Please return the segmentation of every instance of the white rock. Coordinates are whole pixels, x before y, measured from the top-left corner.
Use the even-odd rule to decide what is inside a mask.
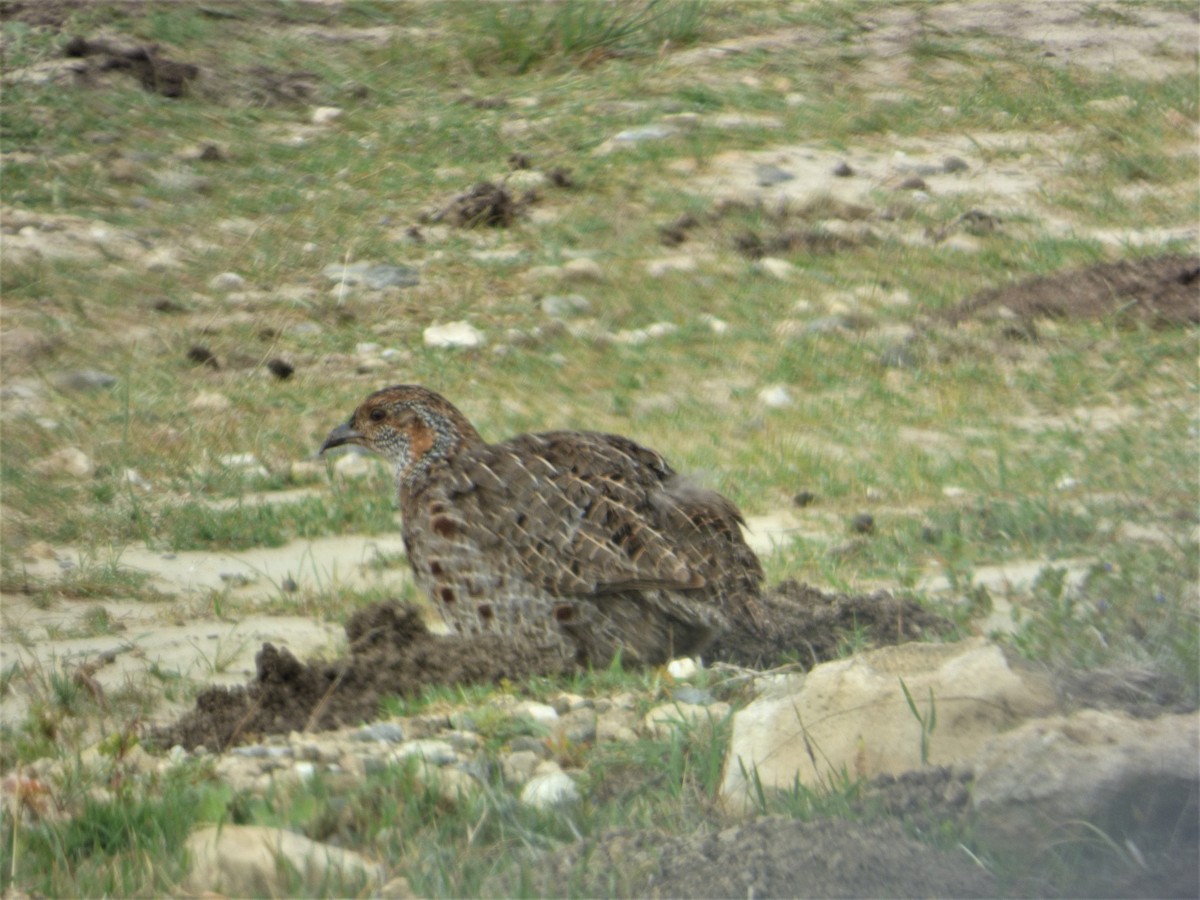
[[[486,337],[481,331],[465,321],[458,321],[440,325],[428,326],[423,333],[423,339],[426,346],[441,348],[472,348],[481,346],[486,343]]]
[[[420,739],[406,742],[397,747],[392,755],[393,759],[399,761],[415,756],[428,763],[439,765],[447,765],[457,761],[458,757],[451,744],[445,741],[434,739]]]
[[[343,109],[337,107],[321,106],[313,109],[310,116],[311,123],[315,125],[327,125],[339,119],[343,114]]]
[[[778,280],[789,280],[794,276],[796,269],[794,265],[788,261],[780,258],[764,257],[754,263],[753,268]]]
[[[545,725],[553,725],[559,718],[559,714],[552,706],[532,701],[525,701],[517,705],[513,710],[514,715],[527,717],[537,723]]]
[[[365,454],[355,453],[347,453],[338,457],[333,464],[334,476],[345,479],[355,479],[365,477],[373,471],[374,467],[373,463]]]
[[[687,680],[693,678],[700,672],[702,668],[697,658],[686,657],[672,660],[668,663],[667,670],[669,675],[676,680]]]
[[[574,781],[553,763],[543,763],[525,785],[521,793],[521,802],[538,809],[549,810],[573,805],[580,800],[580,794]]]
[[[208,285],[211,290],[224,291],[231,291],[243,289],[247,283],[245,277],[233,272],[224,272],[214,276],[209,280]]]
[[[95,474],[95,465],[88,455],[78,448],[74,447],[65,447],[58,450],[43,459],[33,463],[32,469],[39,474],[53,476],[64,475],[76,478],[88,478]]]
[[[565,318],[589,312],[591,305],[587,298],[577,293],[563,296],[555,295],[544,297],[540,303],[541,311],[547,315],[557,318]]]
[[[220,464],[228,468],[247,469],[261,469],[262,465],[258,458],[252,453],[241,453],[239,454],[226,454],[218,457]]]
[[[949,499],[957,499],[965,496],[967,492],[966,489],[959,486],[948,485],[942,488],[942,492],[943,496]]]
[[[661,278],[671,274],[691,272],[698,268],[697,260],[693,257],[688,255],[678,255],[670,257],[665,257],[647,261],[645,265],[648,276],[655,278]]]
[[[818,666],[805,675],[791,677],[777,690],[763,695],[735,715],[721,794],[730,811],[746,811],[754,806],[745,773],[755,773],[765,789],[788,789],[797,781],[814,789],[836,780],[844,770],[853,778],[900,773],[921,767],[922,726],[909,707],[900,683],[906,686],[920,713],[928,718],[931,692],[937,724],[926,745],[928,761],[936,766],[965,763],[1002,732],[1024,720],[1054,710],[1057,699],[1047,680],[1032,673],[1010,668],[1002,648],[981,638],[949,644],[908,644],[875,650]]]
[[[710,314],[704,314],[700,316],[700,321],[709,327],[713,334],[718,335],[723,335],[727,333],[730,327],[728,323]]]
[[[567,282],[599,282],[604,280],[605,276],[602,268],[596,261],[589,258],[572,259],[561,267],[561,277]]]
[[[758,392],[758,401],[769,408],[784,408],[792,405],[794,401],[786,386],[780,385],[767,386]]]
[[[223,411],[229,409],[232,404],[228,397],[219,393],[211,392],[202,392],[192,399],[189,403],[189,408],[195,411]]]
[[[306,892],[319,892],[326,895],[344,894],[364,881],[374,886],[382,885],[386,870],[357,853],[317,842],[284,829],[224,824],[204,828],[193,833],[186,842],[187,855],[192,863],[183,883],[184,889],[195,895],[224,894],[228,896],[289,896],[293,889],[293,871],[302,877]],[[344,881],[347,886],[340,892],[336,887]]]

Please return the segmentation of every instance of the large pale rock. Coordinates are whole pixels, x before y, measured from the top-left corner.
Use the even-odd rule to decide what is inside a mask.
[[[844,771],[854,778],[898,773],[921,767],[921,726],[909,706],[900,683],[906,685],[921,715],[928,720],[931,690],[937,721],[928,742],[928,762],[937,766],[970,761],[990,739],[1029,718],[1055,710],[1055,694],[1046,679],[1012,669],[1000,647],[981,638],[950,644],[908,644],[884,648],[818,666],[808,673],[782,680],[735,716],[721,795],[731,812],[750,809],[755,776],[765,789],[788,789],[797,781],[812,788],[828,784]]]
[[[1045,841],[1053,831],[1087,822],[1118,840],[1135,833],[1142,847],[1157,846],[1184,825],[1195,831],[1200,790],[1200,714],[1168,715],[1153,719],[1135,719],[1122,712],[1090,710],[1033,720],[989,742],[976,757],[972,804],[990,841],[1018,847]]]
[[[306,892],[329,892],[346,896],[358,893],[356,888],[368,884],[377,890],[387,876],[384,868],[351,851],[315,842],[303,836],[281,829],[251,826],[224,825],[207,827],[193,833],[186,842],[191,867],[183,883],[184,889],[196,894],[216,892],[235,897],[263,896],[278,897],[295,895],[293,877],[300,876]]]

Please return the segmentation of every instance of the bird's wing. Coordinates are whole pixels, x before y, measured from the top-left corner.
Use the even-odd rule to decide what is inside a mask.
[[[702,587],[706,582],[702,566],[681,547],[677,505],[668,489],[676,475],[660,455],[622,437],[594,433],[554,432],[520,437],[481,449],[462,462],[449,497],[460,517],[487,548],[521,570],[527,580],[557,595],[601,594],[634,589],[685,589]]]

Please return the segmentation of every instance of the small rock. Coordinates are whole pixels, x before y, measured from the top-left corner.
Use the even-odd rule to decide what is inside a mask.
[[[338,107],[322,106],[313,109],[310,115],[310,122],[314,125],[328,125],[342,117],[344,110]]]
[[[649,276],[653,278],[661,278],[670,274],[692,272],[698,268],[698,263],[694,257],[685,255],[650,260],[645,263],[645,267]]]
[[[82,369],[61,373],[54,378],[54,382],[59,389],[65,391],[85,391],[110,388],[118,382],[117,377],[101,371],[92,369]]]
[[[289,469],[290,479],[294,482],[303,483],[317,480],[325,474],[325,463],[315,460],[307,459],[293,461]]]
[[[757,182],[760,187],[767,187],[794,180],[796,176],[794,174],[774,165],[758,165],[755,169],[755,173]]]
[[[867,534],[873,532],[875,525],[873,516],[867,513],[860,513],[853,517],[850,524],[852,530],[857,533],[862,534]]]
[[[501,761],[501,772],[505,782],[511,786],[524,785],[531,779],[538,765],[542,762],[542,758],[535,752],[528,750],[520,750],[507,754]]]
[[[405,739],[404,730],[400,724],[393,722],[378,722],[371,725],[364,727],[353,733],[351,740],[366,742],[399,743]]]
[[[694,677],[702,670],[696,658],[687,657],[671,660],[668,664],[667,669],[670,676],[677,680],[686,680]]]
[[[201,345],[194,345],[188,350],[187,359],[191,362],[198,365],[204,365],[213,369],[219,369],[220,365],[215,355],[207,346]]]
[[[963,488],[958,486],[950,485],[943,487],[942,492],[943,496],[949,499],[957,499],[966,495],[967,491]]]
[[[538,809],[549,810],[566,807],[578,803],[581,798],[574,781],[553,763],[544,762],[539,765],[537,774],[533,775],[525,785],[521,793],[521,802]]]
[[[589,312],[591,305],[587,298],[577,294],[560,296],[554,295],[544,297],[540,303],[541,311],[547,315],[558,318],[565,318]]]
[[[755,261],[751,267],[756,271],[764,273],[778,280],[789,280],[796,272],[795,266],[787,260],[770,257],[764,257]]]
[[[273,358],[267,362],[267,368],[273,376],[281,380],[286,380],[294,374],[294,367],[286,361],[280,358]]]
[[[833,169],[832,174],[836,177],[844,178],[855,176],[855,170],[844,160],[838,163]]]
[[[793,504],[799,507],[805,507],[810,505],[816,501],[816,494],[808,490],[796,493],[793,498]]]
[[[792,405],[794,401],[790,393],[786,387],[782,385],[774,385],[762,389],[758,394],[758,401],[769,408],[783,408]]]
[[[297,872],[303,880],[305,892],[343,893],[336,888],[345,880],[347,891],[363,879],[376,886],[383,884],[386,870],[357,853],[314,841],[290,831],[267,827],[226,824],[199,829],[188,838],[185,849],[191,867],[183,883],[184,889],[196,895],[224,894],[228,896],[288,896],[293,892],[292,877]]]
[[[605,276],[602,268],[596,261],[586,257],[582,257],[565,263],[561,268],[561,275],[564,280],[570,282],[599,282],[604,280]]]
[[[727,333],[730,327],[728,323],[710,314],[702,314],[699,318],[702,323],[708,326],[711,332],[716,335],[723,335]]]
[[[420,739],[403,743],[393,754],[393,760],[401,761],[414,756],[428,763],[436,765],[447,765],[458,761],[458,756],[451,745],[445,741],[434,739]]]
[[[558,722],[559,714],[552,706],[532,701],[525,701],[515,706],[512,713],[516,716],[524,716],[539,724],[548,726]]]
[[[374,467],[370,459],[364,454],[350,452],[338,457],[333,464],[334,475],[339,478],[346,479],[352,479],[365,477],[373,471]]]
[[[661,125],[655,124],[646,126],[623,130],[612,137],[611,142],[618,144],[633,144],[656,140],[660,140],[674,136],[678,133],[678,129],[671,125]]]
[[[562,716],[554,727],[554,732],[561,740],[565,740],[575,744],[592,742],[596,739],[597,716],[594,710],[585,708],[575,710],[567,713]]]
[[[960,172],[969,170],[969,166],[967,162],[959,157],[955,156],[947,156],[942,161],[942,170],[948,174],[955,174]]]
[[[32,464],[32,469],[39,474],[51,476],[64,475],[77,478],[89,478],[95,473],[95,466],[91,459],[81,449],[74,447],[65,447],[58,450],[49,456]]]
[[[705,705],[696,705],[683,702],[674,702],[660,705],[652,709],[643,717],[642,724],[643,732],[659,740],[665,740],[674,735],[680,728],[711,727],[721,722],[729,715],[731,708],[728,703],[716,702]]]
[[[486,343],[486,337],[482,332],[466,321],[459,321],[441,325],[435,325],[427,327],[422,334],[425,346],[440,348],[472,348],[481,346]]]
[[[245,277],[233,272],[223,272],[211,278],[208,282],[208,287],[212,290],[228,292],[238,290],[245,288],[247,283]]]
[[[898,186],[900,190],[924,191],[928,189],[928,185],[923,178],[917,175],[913,175],[904,179]]]
[[[349,285],[361,285],[373,290],[380,290],[390,287],[411,287],[420,283],[420,278],[417,270],[407,266],[366,262],[347,264],[337,263],[326,266],[322,271],[326,278],[340,286]]]
[[[1093,111],[1123,113],[1136,108],[1138,101],[1127,95],[1119,95],[1113,97],[1094,100],[1088,102],[1084,105]]]

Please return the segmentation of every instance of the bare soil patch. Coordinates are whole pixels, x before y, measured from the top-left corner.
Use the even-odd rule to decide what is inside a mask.
[[[1003,308],[1022,320],[1041,318],[1066,319],[1112,319],[1145,322],[1157,327],[1174,326],[1200,323],[1200,256],[1168,255],[1159,257],[1101,264],[1087,269],[1063,272],[1048,276],[1024,280],[1012,285],[990,289],[975,295],[950,311],[948,315],[954,324]]]
[[[264,734],[327,730],[375,719],[385,695],[415,696],[428,686],[524,680],[534,676],[566,673],[573,663],[552,651],[500,638],[444,636],[429,632],[416,608],[391,602],[372,605],[355,614],[346,625],[350,654],[333,662],[303,663],[286,650],[265,643],[256,656],[256,677],[245,686],[208,688],[197,699],[195,707],[177,723],[156,733],[158,743],[220,750],[260,738]],[[909,600],[899,600],[884,592],[860,596],[828,594],[788,580],[764,597],[763,623],[742,623],[716,643],[706,658],[752,667],[790,658],[813,664],[837,657],[852,633],[864,633],[878,645],[896,643],[947,630],[950,623]]]

